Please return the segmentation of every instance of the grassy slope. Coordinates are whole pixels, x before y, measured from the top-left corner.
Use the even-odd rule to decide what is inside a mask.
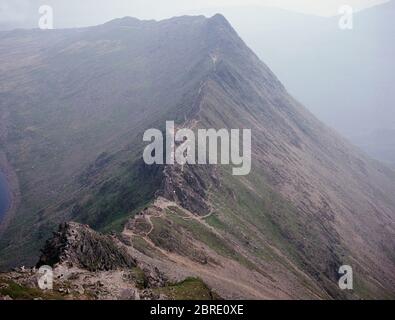
[[[221,298],[206,285],[201,279],[197,278],[188,278],[183,281],[161,288],[155,289],[154,292],[165,295],[173,300],[220,300]]]

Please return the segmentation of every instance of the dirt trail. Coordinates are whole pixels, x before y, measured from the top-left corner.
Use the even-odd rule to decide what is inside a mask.
[[[180,209],[183,213],[187,215],[189,217],[181,217],[182,219],[187,220],[196,220],[201,222],[204,223],[203,219],[206,219],[212,215],[215,211],[210,204],[211,209],[209,213],[207,215],[203,216],[199,216],[195,215],[189,211],[181,207],[176,203],[163,198],[159,197],[154,204],[156,206],[164,210],[168,209],[170,207],[176,207]],[[207,227],[211,227],[208,224]]]
[[[231,242],[234,248],[237,249],[238,253],[242,255],[242,256],[246,256],[245,251],[241,248],[240,244],[231,239],[227,237],[225,238],[223,234],[222,234],[216,229],[212,226],[208,224],[205,220],[212,215],[216,211],[212,208],[211,212],[205,216],[197,216],[185,209],[181,207],[176,203],[161,197],[159,197],[154,204],[156,206],[160,208],[165,212],[166,209],[173,206],[181,210],[187,217],[180,216],[181,219],[188,221],[194,220],[201,224],[208,229],[214,234],[223,240]]]
[[[200,217],[181,207],[177,203],[158,196],[154,203],[154,206],[162,210],[161,214],[157,215],[145,215],[144,217],[150,226],[150,230],[144,235],[134,233],[131,229],[125,229],[123,233],[128,236],[138,236],[145,240],[147,244],[159,252],[171,262],[186,269],[187,270],[192,271],[203,278],[212,279],[221,283],[226,283],[240,289],[257,298],[268,298],[268,296],[256,289],[250,286],[254,284],[248,285],[246,281],[238,281],[237,279],[224,276],[221,276],[218,271],[215,270],[206,266],[198,265],[186,258],[179,255],[165,250],[155,244],[149,237],[154,230],[154,225],[152,221],[152,217],[161,218],[166,215],[166,210],[170,207],[176,207],[182,211],[187,217],[179,216],[185,220],[195,220],[207,227],[213,232],[222,238],[222,235],[218,233],[218,231],[204,221],[204,219],[209,218],[214,212],[213,207],[208,214]]]
[[[251,294],[257,298],[267,298],[267,296],[261,292],[255,289],[243,282],[233,279],[219,275],[214,269],[208,269],[208,268],[194,263],[187,258],[185,258],[177,254],[166,251],[156,245],[152,240],[147,237],[142,238],[151,246],[157,250],[166,257],[173,263],[177,264],[177,266],[186,268],[187,270],[192,271],[201,276],[218,280],[227,283],[236,287],[237,288],[243,288],[243,290]]]
[[[164,216],[165,212],[164,210],[160,215],[150,216],[152,215],[146,215],[145,217],[150,225],[150,229],[146,234],[144,237],[148,237],[153,231],[154,229],[154,225],[151,219],[153,217],[160,218]]]

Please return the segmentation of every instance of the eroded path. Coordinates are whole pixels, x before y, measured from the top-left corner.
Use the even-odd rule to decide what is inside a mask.
[[[238,243],[233,240],[226,237],[204,220],[214,214],[215,210],[212,207],[208,214],[204,216],[198,216],[187,210],[181,207],[176,203],[162,197],[158,197],[153,204],[150,210],[151,214],[146,213],[139,217],[144,218],[149,227],[148,232],[142,234],[130,229],[125,229],[123,234],[130,237],[136,237],[144,240],[148,251],[153,250],[157,251],[158,255],[154,258],[150,258],[153,265],[166,265],[171,274],[188,274],[200,277],[215,288],[223,288],[227,292],[237,292],[245,296],[260,299],[266,299],[277,298],[270,294],[269,288],[271,291],[275,284],[268,278],[265,279],[255,271],[247,268],[234,261],[230,260],[224,256],[220,256],[208,248],[208,253],[210,257],[218,262],[216,265],[198,263],[185,256],[166,250],[152,240],[150,236],[155,229],[154,218],[163,219],[167,219],[167,215],[170,211],[178,215],[178,217],[187,221],[194,221],[199,223],[226,242],[230,242],[232,246],[241,255],[247,257]],[[289,298],[289,296],[284,292],[282,298]]]

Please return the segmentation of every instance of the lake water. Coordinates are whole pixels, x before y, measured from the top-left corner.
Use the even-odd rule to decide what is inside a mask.
[[[1,222],[4,216],[10,205],[10,194],[8,188],[6,179],[4,175],[0,172],[0,222]]]

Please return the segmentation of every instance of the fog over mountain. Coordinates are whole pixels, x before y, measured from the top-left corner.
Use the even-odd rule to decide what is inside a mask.
[[[277,75],[291,93],[319,118],[345,136],[372,156],[385,162],[395,163],[394,151],[395,147],[393,131],[395,127],[395,62],[393,58],[395,54],[395,24],[395,2],[391,2],[354,14],[354,30],[342,30],[338,28],[339,17],[328,18],[305,15],[277,9],[253,7],[225,8],[224,13],[245,40]],[[196,11],[196,13],[212,14],[217,9]]]
[[[75,0],[62,1],[54,0],[3,0],[0,4],[0,25],[6,22],[8,27],[20,27],[31,28],[37,26],[38,14],[38,7],[42,5],[50,5],[56,13],[55,28],[61,28],[80,27],[101,24],[112,19],[127,16],[133,16],[142,19],[154,19],[159,20],[187,14],[190,10],[199,10],[209,8],[217,8],[219,13],[227,8],[241,6],[274,7],[292,11],[321,16],[332,16],[337,14],[339,7],[345,4],[343,0],[220,0],[170,0],[163,2],[152,0],[87,0],[83,1]],[[356,11],[365,9],[387,1],[388,0],[348,0],[346,4],[352,6]]]
[[[166,5],[141,5],[138,1],[130,2],[118,1],[116,5],[110,5],[105,1],[95,2],[95,13],[91,13],[92,3],[86,0],[83,4],[71,2],[65,3],[46,1],[55,8],[55,27],[69,27],[95,25],[108,20],[112,16],[132,15],[153,18],[185,14],[203,14],[211,16],[218,12],[223,13],[247,43],[276,74],[291,93],[320,119],[345,136],[370,155],[386,163],[395,164],[395,147],[394,138],[391,133],[395,128],[395,81],[394,77],[395,35],[395,8],[394,1],[380,5],[380,1],[354,1],[349,3],[356,10],[369,6],[378,5],[354,14],[354,30],[340,30],[338,26],[339,17],[327,18],[262,6],[261,4],[276,5],[284,8],[325,15],[333,15],[340,4],[333,2],[322,2],[321,8],[317,3],[315,12],[312,5],[298,1],[290,3],[286,1],[274,3],[264,2],[244,2],[243,6],[236,1],[230,6],[215,2],[199,3],[200,9],[196,9],[197,5],[185,2],[181,3],[170,2]],[[38,14],[37,7],[45,2],[37,1],[5,1],[0,8],[3,13],[0,22],[0,29],[11,29],[16,27],[31,28],[37,27]]]

